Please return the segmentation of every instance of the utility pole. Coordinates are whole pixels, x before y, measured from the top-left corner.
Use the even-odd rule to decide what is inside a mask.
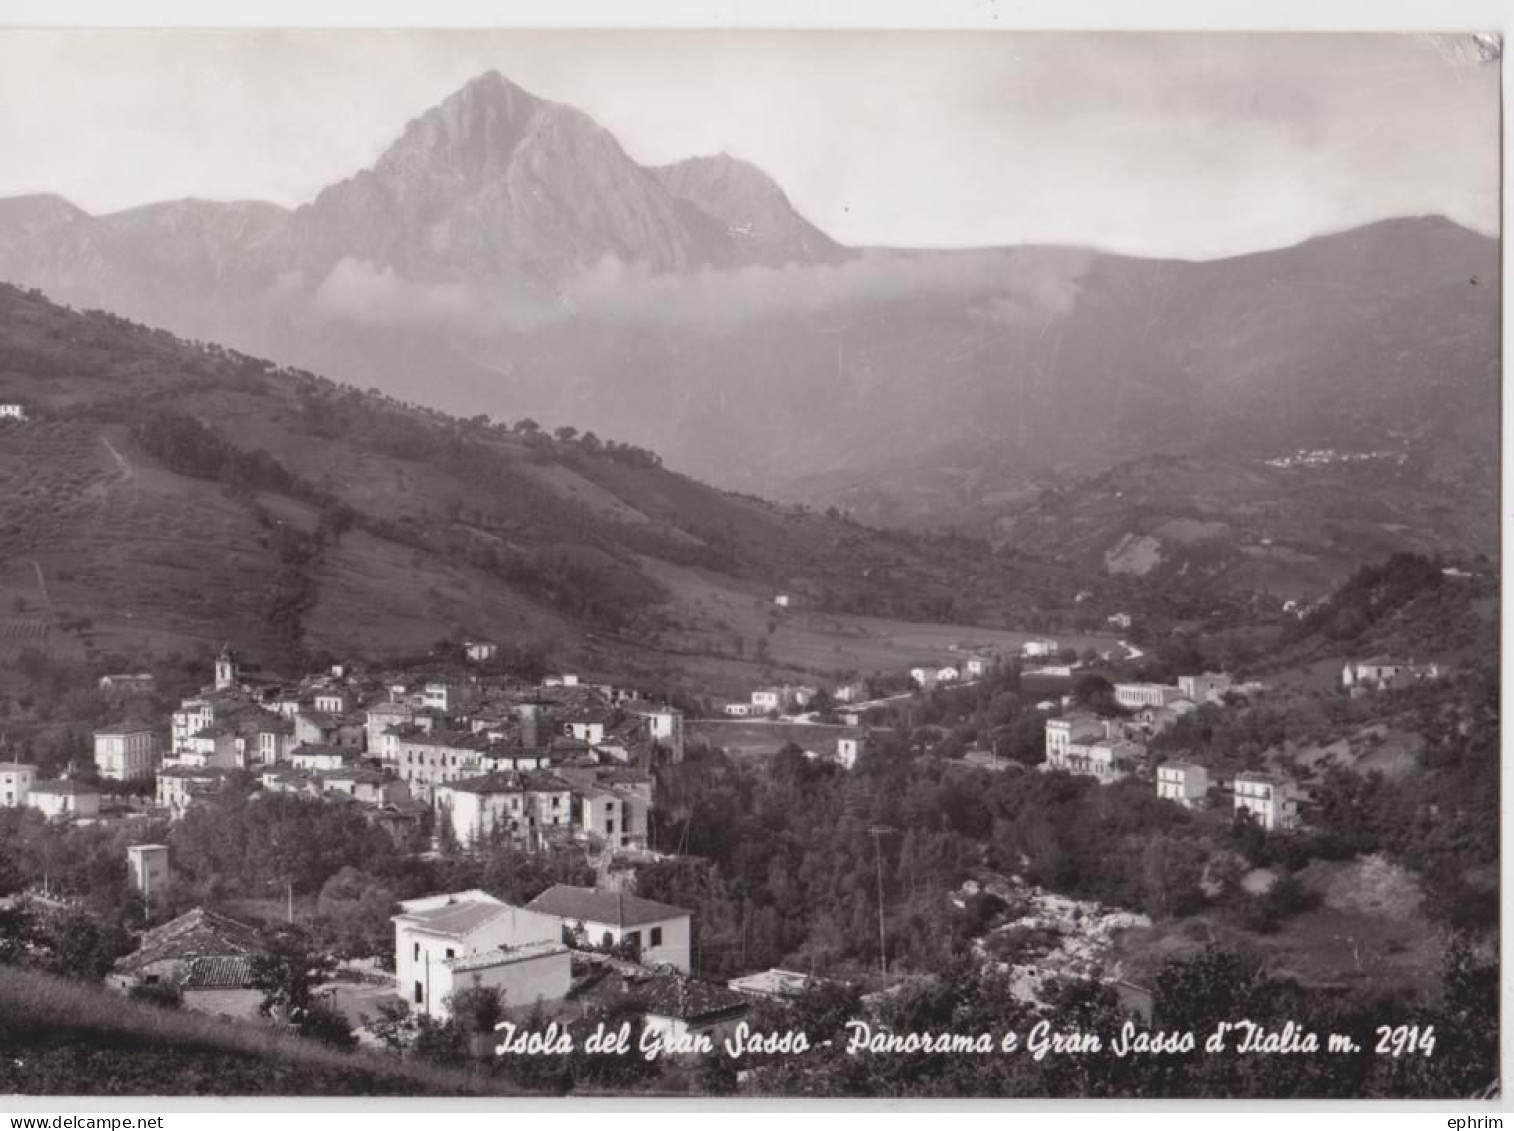
[[[891,827],[879,825],[869,826],[868,832],[874,837],[877,874],[877,893],[880,946],[880,970],[886,977],[887,971],[887,958],[883,879],[881,849],[881,837],[897,831]]]

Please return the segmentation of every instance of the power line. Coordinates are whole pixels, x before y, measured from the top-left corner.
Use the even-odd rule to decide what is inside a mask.
[[[880,947],[880,970],[886,977],[887,971],[887,955],[881,841],[882,836],[898,832],[894,828],[882,825],[870,825],[867,832],[874,837],[877,872],[877,893]]]

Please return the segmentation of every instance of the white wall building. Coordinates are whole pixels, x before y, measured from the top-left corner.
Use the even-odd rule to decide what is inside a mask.
[[[1208,771],[1204,766],[1183,762],[1167,762],[1158,767],[1156,773],[1158,797],[1176,802],[1188,808],[1194,808],[1206,799],[1209,787]]]
[[[1114,688],[1115,699],[1120,705],[1129,709],[1136,710],[1146,707],[1163,707],[1184,696],[1177,686],[1157,683],[1115,683]]]
[[[48,819],[87,818],[98,816],[100,807],[100,791],[95,787],[82,782],[65,779],[45,781],[37,781],[32,784],[26,804],[38,810]]]
[[[26,806],[29,794],[37,775],[37,767],[31,764],[11,762],[0,762],[0,807],[17,808]]]
[[[473,890],[401,902],[401,914],[394,916],[397,991],[417,1011],[442,1020],[450,1014],[449,997],[456,991],[477,987],[502,988],[508,1006],[518,1007],[563,999],[571,982],[571,959],[556,918],[505,903],[481,891]]]
[[[127,850],[128,869],[132,887],[150,903],[155,898],[162,898],[167,892],[170,878],[169,865],[169,849],[166,845],[154,844],[130,845]]]
[[[773,712],[780,712],[788,705],[789,699],[788,690],[784,688],[772,687],[756,688],[751,694],[751,707],[755,713],[762,714]]]
[[[94,760],[102,777],[117,780],[134,780],[151,776],[155,769],[158,751],[158,737],[150,727],[127,724],[94,731]]]
[[[993,656],[981,654],[973,654],[966,659],[963,666],[963,671],[966,678],[974,680],[984,678],[993,668],[995,661]]]
[[[1182,696],[1198,704],[1219,702],[1232,685],[1232,678],[1228,673],[1218,672],[1206,672],[1198,675],[1182,675],[1178,677],[1177,686]]]
[[[437,785],[433,791],[438,820],[448,822],[459,844],[468,848],[475,847],[497,833],[523,842],[530,848],[538,847],[549,830],[568,830],[572,824],[572,788],[568,783],[544,771],[502,771]]]
[[[600,946],[607,936],[615,946],[629,941],[638,948],[643,964],[651,966],[665,964],[687,974],[691,968],[691,911],[617,891],[558,884],[548,889],[527,905],[527,909],[549,915],[579,938],[585,947]]]
[[[1048,719],[1045,724],[1045,765],[1050,769],[1063,768],[1072,744],[1093,740],[1105,736],[1107,731],[1104,721],[1097,716],[1086,713],[1078,713],[1059,718]]]
[[[1146,747],[1140,743],[1117,737],[1103,737],[1088,741],[1072,741],[1064,755],[1055,763],[1049,760],[1042,768],[1048,770],[1060,770],[1077,775],[1094,777],[1102,782],[1118,781],[1132,774],[1146,758]]]
[[[1298,823],[1298,810],[1292,782],[1283,776],[1257,772],[1246,772],[1236,775],[1233,783],[1235,808],[1237,812],[1246,811],[1265,829],[1269,831],[1293,829]]]

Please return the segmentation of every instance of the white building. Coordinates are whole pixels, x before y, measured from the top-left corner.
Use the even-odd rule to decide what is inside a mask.
[[[1157,768],[1157,796],[1175,802],[1189,808],[1194,808],[1206,799],[1209,787],[1208,773],[1204,766],[1183,762],[1166,762]]]
[[[864,701],[867,695],[866,686],[860,681],[854,680],[838,684],[832,693],[832,698],[835,703],[850,704]]]
[[[649,835],[650,791],[596,784],[582,787],[577,795],[580,807],[580,825],[584,835],[593,843],[624,848],[646,848]]]
[[[226,644],[216,660],[214,681],[215,689],[221,691],[238,688],[240,684],[240,670],[237,654]]]
[[[433,796],[439,820],[448,822],[459,845],[471,848],[498,834],[523,842],[529,848],[539,847],[550,830],[568,831],[572,824],[572,788],[568,783],[545,771],[502,771],[437,785]]]
[[[410,703],[402,701],[384,701],[368,705],[365,715],[365,749],[368,754],[378,756],[388,762],[396,761],[397,745],[387,733],[392,728],[405,728],[416,720],[416,710]]]
[[[127,850],[128,870],[132,887],[150,904],[154,896],[161,897],[167,893],[170,875],[169,868],[169,849],[166,845],[154,844],[130,845]]]
[[[1147,707],[1161,707],[1166,706],[1179,699],[1185,697],[1177,686],[1157,683],[1115,683],[1114,688],[1115,699],[1120,705],[1129,709],[1136,710]]]
[[[353,707],[352,693],[343,687],[325,687],[314,691],[312,704],[316,712],[337,715],[345,714]]]
[[[128,724],[94,731],[94,760],[102,777],[117,780],[135,780],[151,776],[155,769],[158,750],[158,737],[150,727]]]
[[[1206,672],[1198,675],[1183,675],[1178,677],[1177,685],[1181,695],[1197,704],[1214,703],[1221,701],[1226,691],[1230,690],[1233,681],[1229,673],[1217,672]]]
[[[37,781],[32,784],[26,804],[38,810],[48,819],[89,818],[98,816],[100,805],[100,791],[95,787],[82,782],[64,779],[45,781]]]
[[[1117,737],[1103,737],[1087,741],[1074,741],[1068,747],[1066,753],[1054,761],[1049,758],[1042,768],[1048,771],[1060,770],[1076,775],[1093,777],[1102,782],[1114,782],[1130,776],[1146,758],[1146,747],[1140,743]]]
[[[1440,664],[1417,664],[1410,660],[1402,660],[1385,656],[1376,656],[1364,660],[1347,662],[1342,671],[1342,686],[1348,689],[1360,688],[1374,690],[1401,684],[1411,680],[1437,679],[1444,674]]]
[[[469,641],[464,644],[465,653],[470,661],[477,662],[486,662],[495,659],[498,654],[498,645],[489,641]]]
[[[637,698],[625,701],[619,708],[628,715],[642,720],[652,741],[670,751],[673,762],[682,762],[684,754],[684,721],[682,712],[678,709],[664,704],[657,704]]]
[[[0,419],[10,419],[24,422],[28,417],[22,404],[13,403],[0,403]]]
[[[398,993],[417,1011],[440,1020],[449,1016],[451,994],[471,988],[503,989],[507,1006],[520,1007],[560,1000],[567,994],[571,979],[571,959],[556,918],[505,903],[481,891],[473,890],[401,902],[401,913],[391,919],[395,926],[395,964]]]
[[[212,767],[175,766],[162,769],[156,774],[156,803],[168,809],[170,819],[179,819],[196,800],[217,795],[225,786],[229,771]]]
[[[1233,783],[1235,808],[1237,812],[1246,811],[1267,831],[1292,829],[1298,824],[1298,810],[1292,782],[1283,776],[1257,772],[1246,772],[1236,775]]]
[[[31,764],[12,762],[0,762],[0,807],[17,808],[26,806],[29,794],[37,775],[37,767]]]
[[[864,740],[864,733],[860,730],[845,732],[836,738],[836,762],[849,771],[854,768],[862,752]]]
[[[335,771],[345,768],[352,759],[352,751],[337,747],[303,744],[293,748],[289,754],[289,764],[296,769],[310,771]]]
[[[1059,642],[1053,639],[1040,638],[1024,642],[1022,649],[1023,655],[1028,658],[1045,658],[1057,656],[1060,651]]]
[[[1116,628],[1123,630],[1128,630],[1132,627],[1133,619],[1130,614],[1123,612],[1118,612],[1111,615],[1107,618],[1107,623]]]
[[[966,658],[963,668],[966,678],[977,680],[985,677],[994,668],[995,660],[993,656],[982,654],[973,654]]]
[[[527,909],[551,916],[586,947],[597,947],[607,940],[613,945],[628,943],[636,947],[642,963],[649,966],[669,965],[686,974],[691,968],[691,911],[641,898],[624,892],[557,884],[548,889],[527,905]]]
[[[150,694],[155,688],[155,677],[150,673],[114,673],[101,676],[98,685],[102,694],[111,695]]]
[[[1089,741],[1106,736],[1107,730],[1104,721],[1097,716],[1086,713],[1078,713],[1060,718],[1048,719],[1045,724],[1045,765],[1049,768],[1063,768],[1072,744]]]
[[[762,714],[783,711],[791,701],[789,688],[771,687],[764,687],[753,690],[751,694],[751,706],[753,713]]]

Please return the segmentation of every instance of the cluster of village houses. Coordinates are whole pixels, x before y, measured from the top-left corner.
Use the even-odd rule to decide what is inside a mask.
[[[1131,714],[1123,717],[1103,717],[1081,711],[1046,720],[1044,771],[1061,771],[1109,782],[1149,772],[1147,740],[1170,729],[1184,716],[1204,704],[1223,704],[1230,695],[1248,696],[1264,689],[1260,683],[1235,683],[1226,672],[1179,676],[1174,684],[1129,682],[1113,684],[1114,699]],[[1190,808],[1206,807],[1214,801],[1213,791],[1230,794],[1235,811],[1248,813],[1266,831],[1297,828],[1305,792],[1302,784],[1285,774],[1256,771],[1236,773],[1228,783],[1212,777],[1207,766],[1186,760],[1169,760],[1156,765],[1153,776],[1158,796]],[[1445,674],[1443,667],[1380,656],[1345,663],[1341,685],[1354,697],[1398,689],[1422,680],[1439,678]]]
[[[684,720],[679,711],[614,687],[558,675],[532,685],[460,669],[428,675],[359,676],[340,667],[290,684],[244,672],[228,647],[215,662],[214,681],[175,710],[166,746],[151,725],[118,725],[95,732],[95,761],[101,777],[123,780],[156,777],[157,813],[174,818],[223,789],[234,770],[254,773],[267,793],[286,792],[352,806],[398,836],[418,831],[427,812],[465,848],[500,835],[529,850],[574,843],[601,852],[601,865],[617,850],[646,850],[656,763],[684,757]],[[395,991],[414,1011],[444,1019],[459,990],[499,989],[512,1009],[586,1010],[599,1000],[635,1000],[648,1027],[673,1043],[701,1033],[717,1040],[745,1016],[753,1000],[799,994],[812,979],[773,969],[717,985],[692,978],[692,912],[638,896],[603,866],[598,887],[554,886],[520,907],[478,891],[446,893],[403,903],[393,918]],[[1146,743],[1193,710],[1261,689],[1214,671],[1162,683],[1117,682],[1113,697],[1129,713],[1114,719],[1074,711],[1046,719],[1044,768],[1108,781],[1151,774],[1159,796],[1191,808],[1212,805],[1217,787],[1266,829],[1287,830],[1298,822],[1300,787],[1282,774],[1240,773],[1224,784],[1193,761],[1165,761],[1150,771]],[[136,951],[120,960],[110,980],[117,987],[173,981],[189,1008],[251,1017],[263,1001],[250,976],[259,933],[247,925],[199,908],[144,934]],[[32,765],[0,762],[0,806],[32,805],[51,818],[89,819],[99,811],[99,791],[77,780],[38,781]],[[1444,674],[1438,666],[1375,657],[1346,664],[1341,683],[1354,696]],[[830,693],[849,723],[825,755],[851,767],[864,743],[865,693],[860,683],[843,683]],[[171,883],[168,846],[141,843],[127,849],[130,881],[149,903]],[[995,654],[971,652],[959,663],[911,671],[921,689],[982,677],[1001,661]],[[759,687],[738,717],[801,712],[817,693],[812,687]],[[151,690],[150,675],[104,676],[101,690],[118,697]],[[1056,640],[1032,640],[1020,658],[1043,662],[1060,654]],[[494,645],[475,641],[466,650],[471,661],[493,659]],[[1041,709],[1069,708],[1066,700],[1041,703]]]
[[[177,820],[194,805],[221,793],[239,770],[257,777],[264,793],[290,793],[353,806],[401,840],[419,832],[427,813],[464,848],[501,836],[529,850],[577,840],[593,848],[642,850],[647,844],[655,764],[683,757],[683,717],[676,708],[647,701],[614,686],[585,684],[572,675],[550,677],[537,686],[503,678],[490,680],[464,668],[419,678],[360,676],[341,667],[290,684],[243,671],[229,647],[216,659],[214,681],[174,710],[167,739],[150,723],[104,727],[93,734],[99,777],[123,781],[154,779],[156,814]],[[95,818],[100,812],[100,790],[77,779],[39,781],[34,765],[0,762],[0,805],[31,805],[50,817]],[[101,688],[116,696],[146,690],[150,676],[104,676]],[[493,645],[474,643],[469,658],[491,659]]]
[[[222,792],[234,771],[252,772],[266,793],[291,793],[354,806],[404,842],[413,844],[429,813],[437,830],[465,848],[502,836],[529,850],[576,842],[610,850],[646,849],[656,762],[683,760],[685,722],[680,710],[611,685],[587,683],[572,675],[549,676],[539,684],[479,675],[476,664],[494,658],[496,645],[476,640],[464,649],[471,664],[426,674],[361,675],[339,666],[292,683],[244,672],[229,646],[216,658],[213,683],[179,704],[166,739],[146,722],[105,727],[93,734],[98,775],[121,781],[154,779],[158,813],[176,819],[197,802]],[[1189,806],[1207,804],[1213,786],[1228,791],[1267,828],[1289,828],[1297,821],[1299,786],[1276,774],[1241,774],[1229,783],[1213,781],[1206,767],[1177,760],[1149,767],[1146,743],[1200,706],[1259,692],[1261,684],[1237,684],[1224,672],[1178,676],[1175,683],[1116,682],[1113,697],[1129,714],[1115,719],[1075,711],[1046,719],[1044,770],[1091,776],[1105,783],[1140,774],[1154,778],[1159,795]],[[0,806],[32,806],[48,817],[91,819],[100,813],[100,790],[77,779],[39,780],[34,765],[0,762]],[[868,702],[860,679],[830,688],[831,708],[843,721],[811,754],[853,767],[872,733],[864,725],[887,700]],[[1439,664],[1377,656],[1345,663],[1342,687],[1355,697],[1444,675]],[[819,689],[807,686],[756,687],[748,699],[719,708],[729,718],[803,718]],[[916,666],[908,673],[920,690],[981,679],[1004,661],[995,652],[968,650],[950,664]],[[1064,651],[1055,639],[1026,640],[1016,660],[1042,664],[1026,674],[1070,675],[1078,663],[1053,663]],[[151,690],[150,674],[102,676],[101,690],[119,698]],[[1037,704],[1045,712],[1071,707],[1070,696]]]
[[[692,912],[617,889],[556,884],[519,907],[476,889],[403,901],[394,917],[394,992],[414,1012],[442,1021],[452,1013],[461,992],[481,989],[501,992],[509,1016],[519,1019],[530,1012],[567,1020],[603,1004],[632,1005],[642,1014],[644,1026],[667,1050],[686,1046],[691,1036],[722,1040],[760,999],[793,997],[816,982],[807,975],[777,969],[755,972],[721,984],[693,977]],[[252,1019],[259,1016],[264,994],[252,983],[253,962],[264,946],[255,927],[198,907],[142,935],[136,950],[118,961],[107,982],[122,991],[145,984],[175,984],[187,1009]],[[131,857],[133,881],[142,888],[152,867],[167,881],[167,848],[138,845]]]

